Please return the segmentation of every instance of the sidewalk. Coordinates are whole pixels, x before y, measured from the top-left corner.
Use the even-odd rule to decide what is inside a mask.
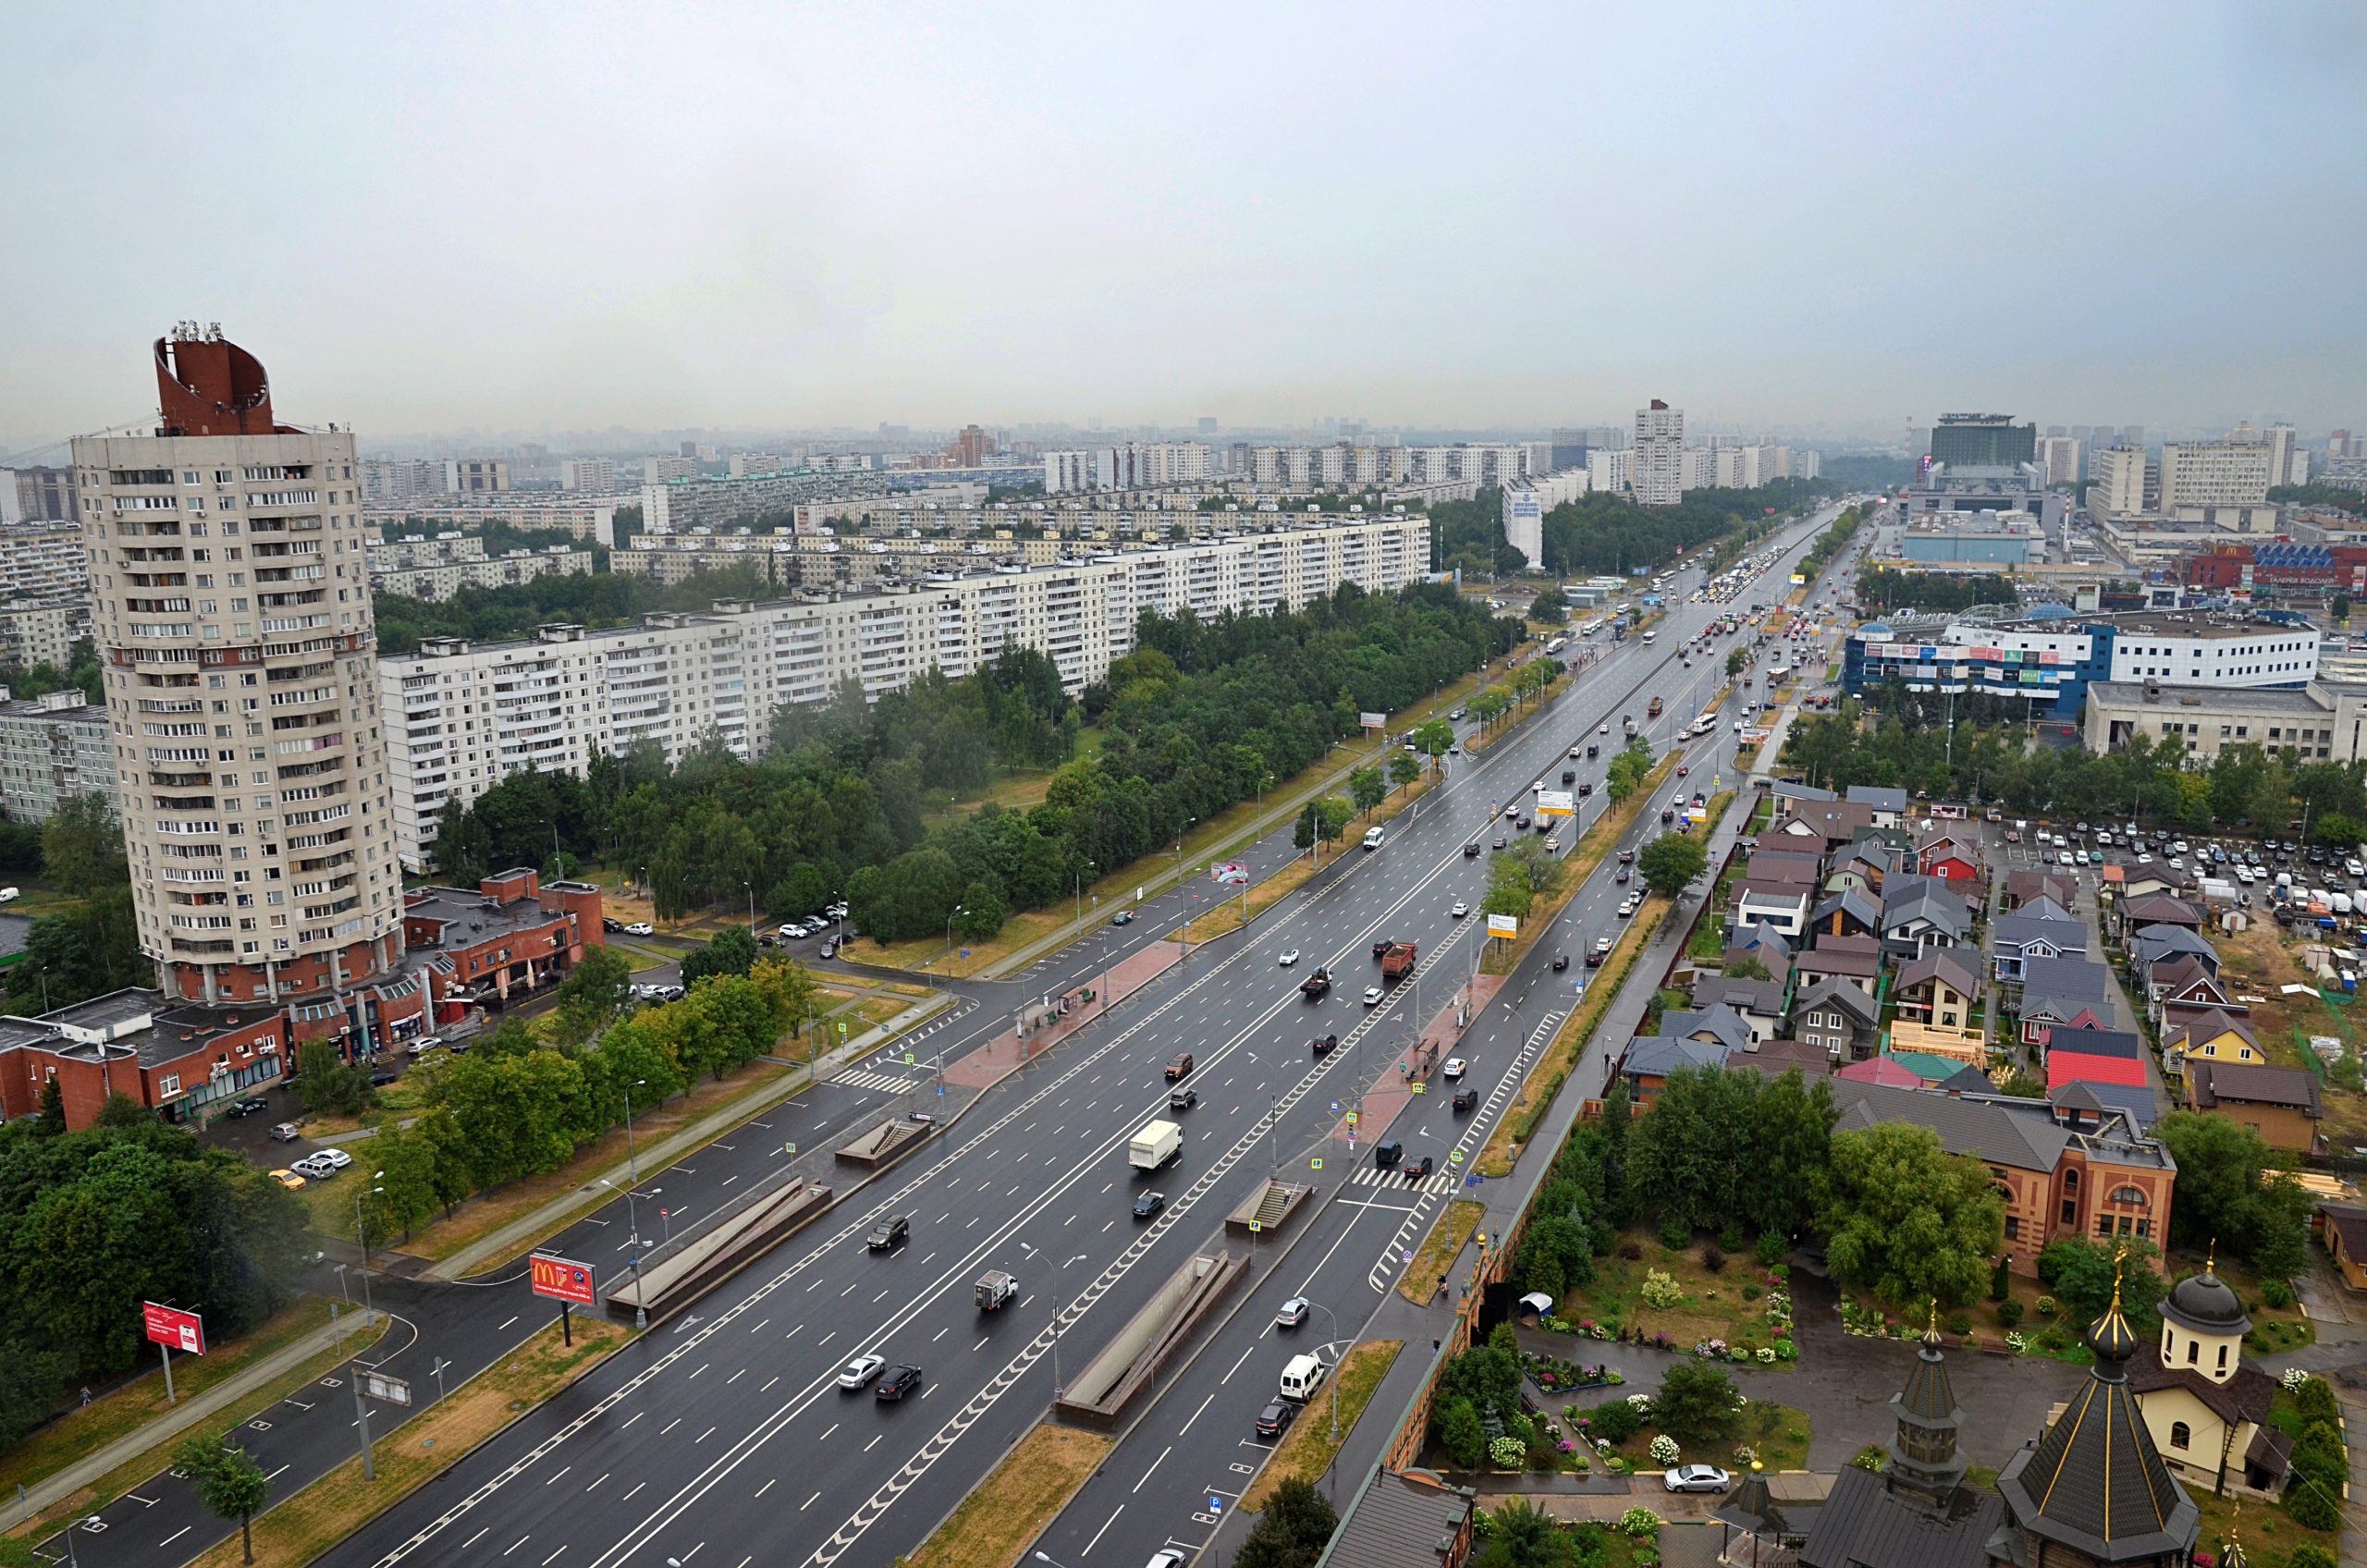
[[[328,1324],[197,1394],[181,1399],[167,1411],[28,1488],[15,1517],[20,1522],[67,1499],[152,1448],[174,1439],[311,1359],[363,1331],[349,1322]]]
[[[828,1083],[835,1069],[849,1065],[865,1054],[876,1040],[893,1037],[956,1001],[950,995],[941,993],[909,1006],[896,1017],[820,1057],[813,1065],[786,1073],[754,1095],[723,1104],[706,1116],[652,1144],[647,1171],[655,1171],[785,1100],[816,1080]],[[628,1161],[616,1161],[607,1170],[586,1172],[577,1186],[468,1244],[420,1272],[419,1278],[434,1280],[458,1280],[491,1260],[503,1259],[534,1237],[549,1231],[582,1208],[605,1178],[617,1178],[626,1171]]]

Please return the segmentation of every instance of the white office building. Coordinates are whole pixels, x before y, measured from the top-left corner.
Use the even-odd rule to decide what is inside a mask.
[[[617,753],[644,740],[658,743],[672,763],[711,732],[743,758],[767,744],[771,712],[784,704],[823,704],[849,679],[873,695],[901,689],[931,669],[957,678],[983,668],[1011,646],[1038,647],[1054,661],[1072,693],[1106,676],[1111,661],[1132,652],[1139,613],[1217,615],[1300,607],[1350,582],[1380,594],[1422,581],[1429,571],[1429,521],[1425,516],[1333,516],[1300,523],[1050,564],[938,572],[868,593],[807,593],[778,602],[721,601],[711,613],[650,616],[642,627],[600,631],[548,626],[535,640],[491,644],[431,639],[415,654],[381,657],[377,668],[398,851],[406,864],[423,870],[431,854],[437,814],[449,798],[472,802],[509,773],[525,767],[583,772],[595,750]]]

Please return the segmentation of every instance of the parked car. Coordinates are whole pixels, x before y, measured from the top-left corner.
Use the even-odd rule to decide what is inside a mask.
[[[270,1178],[290,1191],[300,1190],[308,1184],[306,1177],[288,1169],[276,1169],[269,1172]]]
[[[295,1122],[283,1121],[274,1125],[267,1135],[272,1141],[288,1142],[300,1140],[301,1133]]]
[[[1671,1468],[1664,1473],[1664,1487],[1668,1492],[1711,1492],[1723,1491],[1730,1485],[1731,1477],[1728,1473],[1717,1467],[1704,1464],[1688,1464]]]
[[[624,922],[611,916],[604,916],[602,920],[603,932],[613,933],[621,933],[624,929]]]
[[[1298,1406],[1292,1402],[1277,1399],[1268,1403],[1255,1420],[1255,1431],[1258,1438],[1269,1440],[1279,1439],[1291,1423],[1296,1413]]]
[[[1113,918],[1112,926],[1123,926],[1132,924],[1134,918],[1134,913],[1130,910],[1121,910]]]
[[[625,934],[645,937],[654,935],[654,927],[649,922],[634,922],[626,925],[623,929]]]
[[[233,1118],[242,1118],[268,1110],[267,1101],[259,1097],[249,1097],[235,1102],[227,1109],[227,1115]]]

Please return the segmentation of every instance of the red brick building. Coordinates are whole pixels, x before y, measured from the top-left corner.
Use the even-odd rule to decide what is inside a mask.
[[[476,893],[440,886],[415,889],[405,896],[404,936],[410,953],[420,959],[428,989],[427,1009],[434,1024],[458,1022],[471,1006],[497,1010],[560,983],[591,945],[604,945],[601,893],[595,886],[559,881],[544,888],[535,870],[520,868],[484,878]]]
[[[268,1007],[206,1007],[178,1002],[158,990],[133,988],[89,999],[35,1018],[0,1017],[0,1117],[11,1120],[39,1112],[45,1080],[57,1079],[69,1130],[93,1123],[110,1094],[121,1094],[169,1121],[200,1121],[216,1113],[231,1100],[272,1085],[292,1066],[292,1047],[286,1011]]]

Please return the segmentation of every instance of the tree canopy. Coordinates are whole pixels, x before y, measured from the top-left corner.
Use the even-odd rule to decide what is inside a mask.
[[[1832,1136],[1821,1207],[1830,1267],[1837,1280],[1869,1289],[1884,1303],[1907,1308],[1935,1297],[1943,1305],[1961,1305],[1976,1300],[1988,1282],[1992,1258],[2003,1241],[2004,1205],[1990,1171],[1977,1160],[1946,1152],[1932,1130],[1909,1123],[1888,1122]]]

